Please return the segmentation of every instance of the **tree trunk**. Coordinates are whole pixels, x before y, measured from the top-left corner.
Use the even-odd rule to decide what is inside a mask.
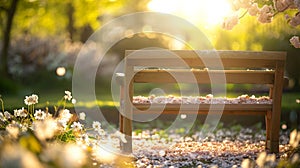
[[[74,18],[73,16],[74,12],[74,8],[71,2],[67,4],[67,12],[68,22],[67,29],[69,33],[69,37],[72,43],[74,40],[74,30],[75,32],[74,23]]]
[[[7,9],[6,13],[7,15],[6,26],[4,29],[3,35],[4,35],[2,52],[1,53],[1,58],[0,71],[1,75],[4,75],[1,77],[11,77],[9,76],[8,65],[8,54],[10,43],[10,35],[12,27],[13,22],[13,18],[14,18],[17,7],[17,4],[19,0],[12,0],[11,2],[11,6]]]

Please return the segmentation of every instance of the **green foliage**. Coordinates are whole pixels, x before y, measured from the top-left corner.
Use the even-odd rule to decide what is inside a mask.
[[[61,3],[61,1],[32,1],[22,0],[18,6],[14,22],[13,33],[14,38],[16,36],[23,35],[24,33],[28,34],[42,37],[54,35],[61,35],[62,30],[64,30],[67,22],[67,19],[64,13],[65,3]]]
[[[69,0],[65,1],[54,0],[48,1],[42,1],[20,0],[17,11],[15,21],[14,19],[13,35],[14,37],[19,36],[23,36],[24,34],[28,34],[32,36],[40,37],[53,36],[64,36],[68,35],[68,25],[71,21],[74,29],[75,29],[74,33],[76,33],[78,38],[82,32],[83,28],[89,25],[94,30],[98,29],[106,18],[105,17],[111,18],[117,15],[120,15],[129,11],[120,10],[127,4],[127,0],[120,0],[116,1],[106,0],[102,1],[92,0],[77,0],[73,1]],[[71,15],[73,19],[71,20],[69,19],[68,15]],[[73,8],[73,10],[68,10],[69,8]]]
[[[57,138],[57,139],[63,142],[69,143],[71,142],[75,142],[76,138],[75,135],[74,135],[72,130],[71,130],[64,132],[61,134],[55,137]]]
[[[21,88],[20,84],[19,84],[12,80],[4,77],[2,79],[1,77],[0,88],[0,93],[3,94],[16,94],[19,90]]]

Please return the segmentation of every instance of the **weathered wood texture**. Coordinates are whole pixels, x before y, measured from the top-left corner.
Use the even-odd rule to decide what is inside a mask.
[[[286,58],[286,52],[264,51],[260,52],[246,51],[220,51],[186,50],[129,50],[125,52],[125,75],[117,76],[118,80],[121,80],[121,95],[120,131],[126,134],[127,143],[121,144],[122,150],[126,153],[132,153],[132,140],[131,136],[132,130],[132,115],[137,114],[161,113],[164,114],[178,114],[179,110],[187,114],[191,113],[204,114],[216,114],[245,115],[265,115],[266,123],[266,148],[272,152],[279,152],[279,138],[280,120],[282,91],[283,87],[287,82],[284,78],[284,66]],[[149,104],[132,104],[132,99],[134,95],[133,83],[188,83],[211,84],[226,84],[230,83],[237,84],[265,84],[270,87],[269,97],[273,100],[273,104],[227,104],[210,110],[211,104],[202,104],[198,105],[192,104],[166,104],[160,113],[161,105]]]

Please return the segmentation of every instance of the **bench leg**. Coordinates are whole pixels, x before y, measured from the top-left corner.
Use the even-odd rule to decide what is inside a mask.
[[[280,126],[281,104],[283,85],[284,67],[284,63],[282,62],[277,62],[276,65],[275,79],[273,80],[275,81],[273,86],[274,86],[271,91],[272,91],[273,106],[272,109],[270,129],[270,141],[269,146],[270,152],[274,153],[278,153],[279,151],[279,138]]]
[[[120,133],[124,134],[123,122],[123,118],[124,118],[120,112],[119,114],[119,129]],[[123,143],[124,142],[120,141],[120,149],[124,148],[123,147]]]
[[[120,101],[119,116],[119,129],[120,133],[124,134],[124,128],[123,124],[124,120],[123,122],[124,118],[123,115],[122,115],[124,111],[124,85],[121,84],[120,87],[120,98],[119,103]],[[123,147],[123,143],[124,142],[120,141],[120,148],[122,151]]]
[[[280,124],[280,112],[274,112],[276,110],[281,110],[279,109],[274,109],[273,112],[272,116],[271,120],[270,124],[271,122],[270,128],[271,126],[270,133],[270,143],[268,145],[269,149],[271,153],[278,153],[279,151],[279,140]],[[273,114],[278,114],[276,115]]]
[[[126,154],[131,154],[132,152],[132,121],[129,119],[125,117],[123,117],[123,130],[126,137],[126,141],[128,142],[122,144],[122,149],[121,147],[122,152],[124,152]]]
[[[123,153],[128,154],[132,153],[132,121],[129,119],[123,116],[122,114],[124,110],[124,106],[122,106],[120,107],[119,120],[119,129],[121,133],[125,134],[125,137],[127,142],[125,143],[121,141],[120,142],[120,148]]]
[[[271,126],[271,111],[268,111],[266,115],[265,116],[266,132],[266,141],[265,146],[266,144],[265,148],[267,149],[270,149],[270,142]]]
[[[124,118],[120,112],[119,117],[119,131],[122,133],[124,133],[123,122],[123,118]]]
[[[133,91],[132,87],[132,83],[130,83],[129,92],[128,90],[129,95],[126,95],[126,90],[124,89],[128,87],[121,87],[121,107],[123,108],[119,108],[122,110],[120,114],[120,129],[123,134],[125,134],[125,137],[127,142],[125,143],[121,142],[120,148],[121,146],[121,151],[125,154],[131,154],[132,152],[132,113],[131,100],[128,100],[128,96],[129,97],[131,98],[133,93],[131,92]],[[124,115],[124,116],[122,115],[123,113]],[[126,98],[127,96],[127,100]]]

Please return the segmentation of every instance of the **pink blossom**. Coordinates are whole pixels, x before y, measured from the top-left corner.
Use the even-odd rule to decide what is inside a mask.
[[[294,3],[295,5],[298,9],[300,12],[300,0],[294,0]],[[289,0],[291,1],[293,0]]]
[[[293,1],[291,0],[274,0],[274,4],[275,8],[277,11],[282,12],[284,11],[290,7],[291,4],[292,6]]]
[[[299,37],[298,36],[294,36],[290,39],[290,43],[296,48],[300,48],[300,44]]]
[[[258,14],[259,12],[258,4],[257,3],[253,3],[248,9],[248,13],[252,16],[254,16]]]
[[[272,20],[273,16],[272,7],[268,5],[265,5],[260,9],[258,17],[258,21],[262,23],[270,23]]]
[[[294,16],[290,21],[291,22],[289,22],[291,26],[296,27],[299,25],[300,25],[300,14],[298,14]]]
[[[237,11],[238,10],[241,8],[245,8],[246,9],[250,7],[251,5],[250,0],[233,0],[232,4],[232,8]]]
[[[238,24],[239,19],[237,14],[234,14],[230,16],[226,18],[225,18],[222,24],[222,28],[228,30],[234,29],[233,28],[234,26]]]

